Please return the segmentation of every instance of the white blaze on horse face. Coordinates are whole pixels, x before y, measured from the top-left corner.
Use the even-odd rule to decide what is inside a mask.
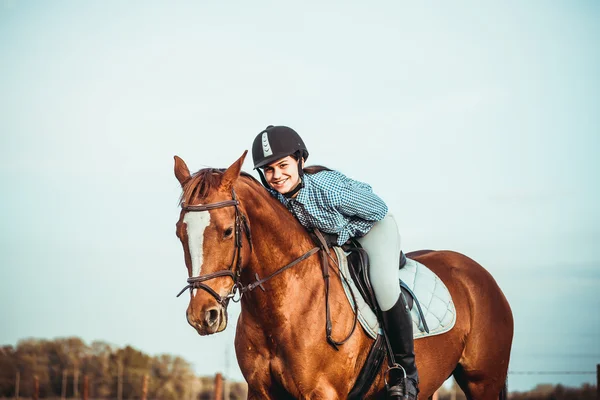
[[[204,234],[205,230],[210,224],[210,214],[207,210],[200,212],[189,212],[185,214],[183,221],[186,225],[187,229],[188,242],[192,267],[192,277],[200,276],[202,264],[203,264],[203,254]]]

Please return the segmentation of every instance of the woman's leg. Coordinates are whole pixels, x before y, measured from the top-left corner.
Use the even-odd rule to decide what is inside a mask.
[[[384,219],[377,222],[365,237],[358,240],[368,253],[370,262],[370,275],[371,283],[383,316],[383,324],[393,351],[396,363],[401,365],[408,379],[403,379],[404,374],[398,374],[396,370],[390,371],[391,384],[388,388],[388,398],[416,400],[418,392],[418,374],[415,362],[412,319],[404,297],[401,292],[398,274],[400,250],[400,237],[396,222],[392,214],[388,213]]]
[[[382,311],[386,311],[392,308],[399,298],[400,293],[400,289],[398,277],[399,261],[401,247],[400,236],[397,224],[392,214],[388,213],[383,220],[376,222],[372,229],[363,237],[357,239],[368,253],[370,264],[369,274],[371,281],[379,306]]]

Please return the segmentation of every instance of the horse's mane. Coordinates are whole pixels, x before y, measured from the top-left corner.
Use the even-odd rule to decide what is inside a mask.
[[[184,183],[182,195],[179,200],[179,204],[189,204],[195,197],[202,199],[206,197],[211,191],[219,187],[221,183],[223,174],[227,170],[223,168],[204,168],[195,173]],[[253,181],[260,186],[260,183],[250,174],[242,171],[240,175]]]
[[[179,200],[179,205],[186,204],[190,204],[193,199],[197,198],[202,199],[206,198],[211,191],[218,188],[221,183],[223,174],[227,170],[224,168],[204,168],[193,174],[183,185],[183,191]],[[330,168],[320,165],[314,165],[303,168],[304,172],[308,174],[315,174],[322,171],[331,171]],[[259,187],[265,189],[253,176],[246,172],[241,171],[240,175]]]
[[[218,189],[221,184],[223,175],[226,169],[222,168],[206,168],[198,171],[191,176],[183,185],[183,191],[179,201],[179,205],[187,204],[191,204],[195,201],[204,199],[214,190]],[[300,222],[287,210],[285,206],[272,196],[258,180],[248,173],[241,171],[239,181],[242,181],[253,194],[252,199],[259,202],[261,207],[270,207],[272,217],[281,220],[285,219],[294,222],[301,228]]]

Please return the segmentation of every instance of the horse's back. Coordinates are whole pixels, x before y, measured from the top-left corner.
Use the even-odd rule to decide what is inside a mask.
[[[481,265],[464,254],[452,251],[445,251],[422,250],[406,254],[407,256],[425,265],[440,277],[449,290],[455,302],[457,301],[456,297],[467,297],[469,308],[477,313],[491,313],[490,318],[496,319],[497,314],[509,316],[512,330],[512,314],[508,302],[493,276]]]

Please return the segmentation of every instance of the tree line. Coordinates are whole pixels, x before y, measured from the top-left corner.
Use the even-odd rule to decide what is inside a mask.
[[[206,400],[215,398],[215,377],[197,377],[192,370],[190,363],[180,357],[165,354],[152,357],[130,346],[120,348],[101,341],[94,341],[88,346],[80,338],[70,337],[51,340],[29,339],[19,341],[16,347],[7,345],[0,347],[0,398],[13,398],[18,385],[20,398],[33,398],[35,382],[39,389],[39,398],[81,398],[85,381],[90,399],[141,399],[144,388],[148,399],[175,400]],[[511,392],[510,398],[516,400],[595,400],[598,393],[595,386],[586,384],[578,388],[570,388],[559,385],[541,385],[528,392]],[[245,399],[247,391],[245,383],[228,383],[226,393],[227,400]],[[458,400],[466,398],[460,389],[442,387],[438,392],[438,400]]]
[[[214,377],[197,377],[192,370],[190,363],[180,357],[165,354],[152,357],[130,346],[119,348],[102,341],[94,341],[88,346],[78,337],[50,339],[28,339],[19,341],[16,347],[5,345],[0,348],[0,397],[14,397],[18,385],[20,397],[33,397],[35,383],[39,388],[39,398],[65,397],[69,398],[80,397],[85,380],[90,399],[142,399],[142,382],[146,376],[147,398],[170,400],[210,398]],[[230,385],[230,399],[243,398],[245,389],[243,384]]]

